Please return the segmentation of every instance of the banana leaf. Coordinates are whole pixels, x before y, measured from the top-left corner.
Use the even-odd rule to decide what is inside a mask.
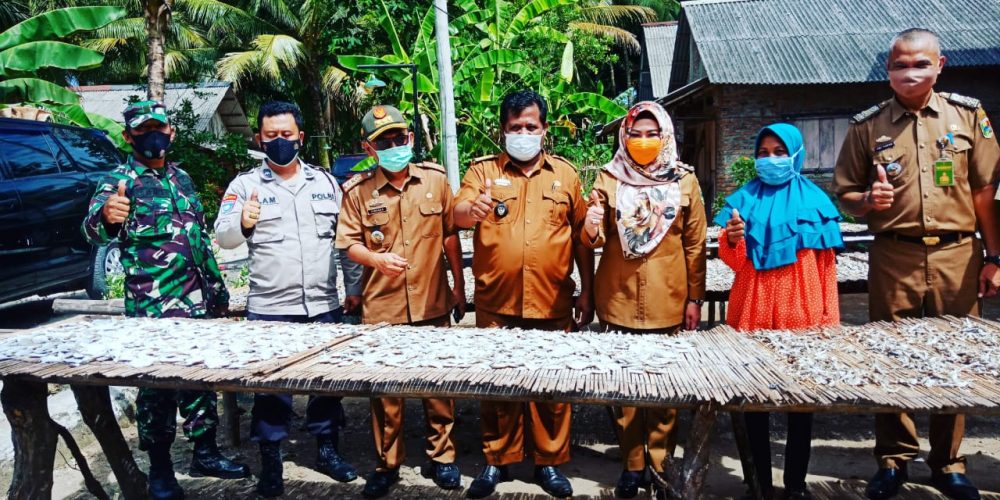
[[[0,33],[0,50],[32,41],[47,40],[65,37],[81,31],[95,30],[126,16],[126,10],[120,7],[98,6],[89,7],[73,7],[54,10],[28,19]]]
[[[53,68],[83,70],[97,68],[103,62],[104,56],[101,52],[58,41],[40,41],[25,43],[0,51],[0,76],[10,76],[20,73],[33,73],[44,68]]]
[[[7,103],[22,103],[79,104],[79,97],[74,93],[58,85],[44,80],[33,78],[17,78],[0,82],[0,102]]]

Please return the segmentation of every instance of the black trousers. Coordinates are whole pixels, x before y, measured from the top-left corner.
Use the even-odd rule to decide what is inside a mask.
[[[810,455],[813,418],[813,413],[788,413],[788,433],[786,443],[783,481],[785,488],[804,488]],[[772,487],[770,441],[770,414],[766,412],[746,412],[745,419],[752,458],[760,486],[764,490]]]

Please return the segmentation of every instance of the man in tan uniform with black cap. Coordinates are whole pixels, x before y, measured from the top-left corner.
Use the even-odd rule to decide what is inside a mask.
[[[415,326],[450,326],[449,313],[454,306],[458,308],[457,319],[464,312],[465,296],[461,253],[452,214],[453,196],[442,166],[429,162],[411,163],[413,135],[401,113],[395,107],[376,105],[362,120],[363,148],[380,163],[378,169],[353,177],[342,186],[345,193],[335,247],[346,250],[350,259],[365,266],[363,277],[362,315],[364,323],[408,324]],[[376,471],[368,477],[363,493],[368,499],[384,496],[399,478],[399,467],[405,459],[403,431],[405,401],[401,398],[377,398],[371,400],[373,428],[379,464]],[[454,421],[454,401],[441,399],[423,399],[427,429],[427,455],[430,462],[422,471],[444,490],[460,488],[460,473],[455,463],[455,448],[450,436]],[[455,286],[449,291],[444,259],[446,251]]]
[[[956,94],[935,92],[933,87],[945,63],[937,36],[926,29],[909,29],[894,37],[887,65],[893,98],[855,115],[836,164],[835,187],[843,207],[852,214],[866,217],[875,239],[870,251],[869,292],[870,319],[874,321],[945,315],[978,315],[980,297],[995,295],[1000,285],[1000,241],[994,183],[1000,153],[994,131],[978,100]],[[880,470],[871,480],[865,493],[872,499],[892,498],[907,479],[907,463],[917,457],[919,446],[913,419],[908,414],[881,414],[876,417],[876,455]],[[929,466],[932,470],[932,484],[950,498],[979,499],[979,492],[965,476],[965,460],[958,453],[964,430],[964,415],[942,414],[931,416]],[[974,236],[978,228],[982,241]]]

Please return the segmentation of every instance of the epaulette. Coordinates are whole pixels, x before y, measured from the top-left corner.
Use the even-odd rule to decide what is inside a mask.
[[[565,158],[561,156],[553,154],[546,154],[547,158],[554,159],[566,164],[564,165],[575,170],[575,167],[572,162]]]
[[[680,161],[676,161],[675,163],[678,168],[694,173],[696,170],[694,166],[684,163]]]
[[[474,164],[490,160],[494,160],[499,156],[496,154],[490,154],[492,155],[487,155],[475,158],[471,160],[471,163]]]
[[[442,173],[446,173],[445,167],[439,164],[432,162],[427,161],[423,161],[415,164],[417,166],[427,169],[437,171]]]
[[[947,92],[943,92],[939,94],[950,102],[973,110],[976,110],[980,108],[981,104],[980,100],[954,93]]]
[[[863,111],[853,116],[850,121],[852,123],[860,123],[865,121],[873,117],[888,106],[891,100],[886,100]]]
[[[362,172],[364,173],[359,173],[353,176],[345,182],[341,187],[343,192],[345,193],[361,183],[372,176],[372,172]]]

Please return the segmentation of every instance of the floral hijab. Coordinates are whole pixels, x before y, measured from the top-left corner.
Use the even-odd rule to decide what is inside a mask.
[[[679,166],[672,122],[663,107],[654,102],[644,101],[634,105],[623,119],[619,132],[619,148],[611,161],[603,169],[618,180],[616,192],[617,204],[615,218],[625,259],[632,259],[647,255],[660,243],[679,214],[681,197],[679,181],[688,171]],[[628,153],[626,144],[629,131],[639,115],[646,112],[651,113],[659,125],[662,142],[662,147],[658,157],[651,165],[643,166],[636,163]]]

